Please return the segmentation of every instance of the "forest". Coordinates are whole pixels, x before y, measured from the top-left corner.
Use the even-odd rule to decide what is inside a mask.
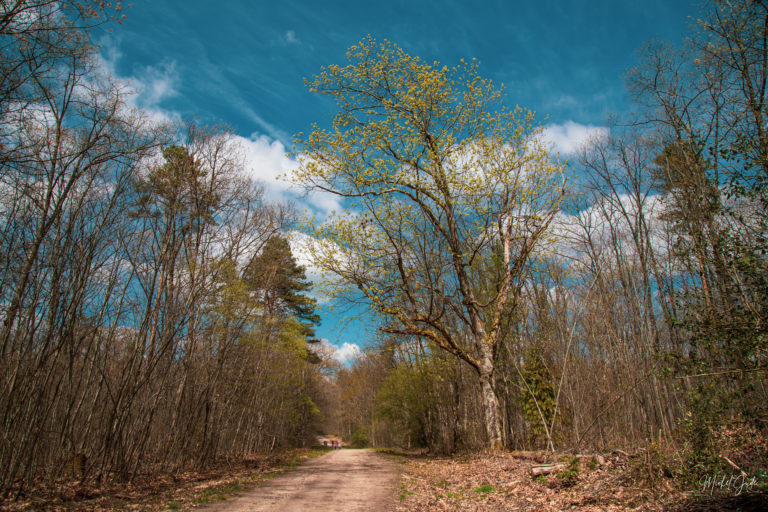
[[[245,171],[242,151],[229,127],[190,120],[161,124],[133,105],[129,88],[103,69],[93,31],[107,26],[119,30],[123,5],[92,0],[10,0],[0,2],[0,501],[10,502],[63,479],[100,483],[190,471],[314,444],[321,434],[337,435],[348,445],[444,454],[521,451],[584,453],[645,450],[660,473],[674,475],[682,489],[695,487],[703,475],[736,472],[768,485],[768,117],[768,4],[757,0],[709,1],[682,47],[648,42],[625,77],[635,107],[567,161],[551,150],[533,113],[509,103],[501,87],[482,76],[482,66],[472,59],[455,63],[426,62],[388,41],[368,37],[348,50],[346,63],[327,65],[306,81],[309,89],[336,104],[332,124],[296,136],[293,154],[300,166],[287,178],[303,191],[335,194],[344,210],[318,221],[271,197]],[[338,364],[316,337],[319,291],[347,305],[370,308],[379,329],[366,351],[350,364]],[[323,279],[311,283],[290,242],[296,232],[311,242],[305,248]]]

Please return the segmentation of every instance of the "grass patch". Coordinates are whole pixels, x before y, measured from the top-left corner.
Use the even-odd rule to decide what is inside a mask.
[[[388,448],[373,448],[372,451],[378,455],[386,457],[390,459],[397,464],[403,465],[407,464],[409,458],[414,457],[414,454],[410,453],[400,450]]]
[[[248,481],[258,484],[271,479],[279,475],[283,471],[279,469],[266,473],[257,473],[252,475],[248,477]]]
[[[227,499],[244,490],[240,480],[236,480],[233,482],[225,484],[207,489],[200,495],[194,498],[191,502],[198,504],[211,503]]]
[[[180,503],[176,502],[172,502],[168,504],[167,507],[170,510],[177,510],[181,509],[182,505]]]
[[[493,492],[496,490],[494,486],[489,484],[484,484],[474,489],[475,494],[476,493],[485,494]]]
[[[332,447],[315,446],[311,448],[305,455],[306,457],[311,459],[319,457],[334,450]]]
[[[329,448],[318,446],[304,451],[295,457],[289,460],[285,466],[286,470],[294,469],[299,466],[307,459],[312,459],[320,457],[324,455],[333,450],[333,448]]]

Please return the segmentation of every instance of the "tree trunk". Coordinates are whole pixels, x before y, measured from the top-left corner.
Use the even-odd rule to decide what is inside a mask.
[[[495,387],[495,381],[493,374],[492,366],[489,361],[480,368],[480,373],[481,389],[488,441],[490,450],[494,451],[503,449],[500,409]]]

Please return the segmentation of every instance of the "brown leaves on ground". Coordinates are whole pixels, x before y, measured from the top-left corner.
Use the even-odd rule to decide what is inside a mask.
[[[631,465],[624,454],[608,455],[598,463],[598,457],[582,457],[577,459],[567,456],[528,452],[521,454],[504,453],[468,455],[449,458],[431,457],[405,457],[397,512],[424,511],[450,512],[455,511],[498,512],[524,511],[549,512],[570,510],[589,511],[670,511],[719,510],[707,507],[727,502],[687,495],[676,490],[671,479],[656,480],[652,489],[647,484],[627,478]],[[530,469],[538,464],[564,461],[570,465],[565,471],[535,478],[531,477]],[[745,496],[740,499],[747,504],[746,511],[753,500],[760,507],[766,496]]]
[[[131,483],[123,482],[116,479],[99,484],[92,482],[81,483],[76,481],[62,480],[53,484],[39,486],[17,499],[0,500],[0,512],[39,511],[88,511],[103,512],[115,510],[139,511],[188,510],[198,505],[224,499],[282,471],[287,467],[291,467],[307,455],[308,450],[293,450],[286,453],[256,456],[237,463],[222,463],[203,471],[135,477]]]

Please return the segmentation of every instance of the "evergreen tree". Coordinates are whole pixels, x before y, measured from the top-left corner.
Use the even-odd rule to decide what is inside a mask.
[[[291,251],[288,241],[279,235],[268,240],[260,253],[253,258],[245,270],[244,277],[247,284],[264,304],[266,316],[274,320],[285,320],[289,317],[293,317],[297,320],[302,335],[311,338],[315,335],[314,326],[320,324],[320,318],[316,311],[317,303],[315,299],[307,295],[312,286],[306,277],[305,268],[297,263]]]

